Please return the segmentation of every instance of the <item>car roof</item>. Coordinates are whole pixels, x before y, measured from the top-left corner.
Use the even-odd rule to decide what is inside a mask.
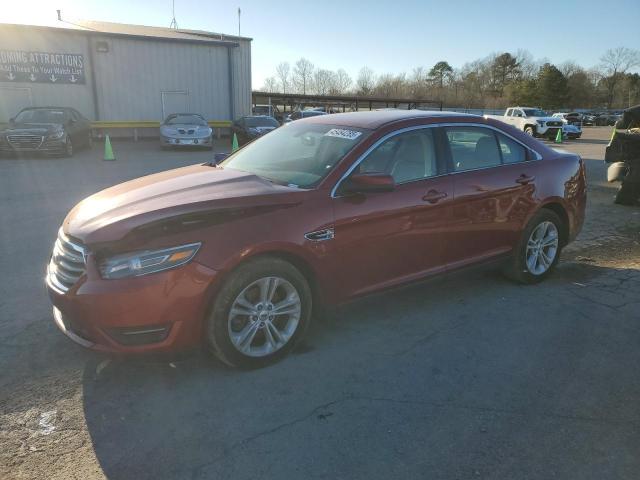
[[[440,120],[445,117],[454,120],[457,118],[483,118],[475,115],[454,112],[440,111],[405,110],[395,109],[370,111],[339,113],[327,115],[320,115],[306,118],[300,121],[343,126],[348,126],[356,128],[375,129],[387,124],[403,120],[420,119],[433,119]]]

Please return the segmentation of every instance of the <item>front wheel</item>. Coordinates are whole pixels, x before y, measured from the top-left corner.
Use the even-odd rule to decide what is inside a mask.
[[[263,367],[284,357],[304,335],[310,323],[312,306],[312,296],[307,280],[292,264],[277,258],[263,257],[246,263],[232,273],[218,294],[206,324],[207,338],[208,345],[216,356],[225,363],[233,367],[252,368]]]
[[[535,132],[533,127],[529,126],[528,126],[524,129],[524,133],[525,133],[530,136],[534,137],[535,136]]]
[[[505,270],[505,274],[510,278],[520,283],[529,284],[537,283],[545,279],[555,268],[558,262],[562,246],[560,235],[562,228],[562,220],[552,210],[543,209],[534,215],[523,232],[521,239],[515,250],[512,258]]]
[[[74,152],[73,144],[72,143],[71,138],[67,136],[67,138],[64,147],[64,156],[67,157],[72,157]]]

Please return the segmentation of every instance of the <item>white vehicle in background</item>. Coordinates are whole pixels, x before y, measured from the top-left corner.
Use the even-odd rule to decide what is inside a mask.
[[[552,117],[561,119],[563,123],[563,136],[564,136],[570,139],[577,139],[581,137],[582,133],[581,126],[581,122],[575,118],[572,114],[559,112],[553,114]]]
[[[563,127],[562,119],[550,116],[545,112],[539,108],[533,107],[511,107],[506,109],[505,113],[501,116],[495,115],[483,115],[487,118],[491,118],[499,120],[515,127],[534,137],[542,137],[555,138],[559,129]]]

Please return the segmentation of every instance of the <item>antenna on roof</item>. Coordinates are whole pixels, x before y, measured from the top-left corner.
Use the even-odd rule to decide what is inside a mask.
[[[173,17],[171,22],[169,28],[178,29],[178,25],[175,16],[175,0],[172,0],[172,17]]]

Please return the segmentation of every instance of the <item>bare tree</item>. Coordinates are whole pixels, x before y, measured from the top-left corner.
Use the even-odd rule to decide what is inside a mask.
[[[620,47],[607,50],[601,58],[601,64],[605,77],[603,81],[605,85],[607,93],[607,107],[611,108],[613,103],[616,87],[626,72],[636,66],[640,65],[640,52],[626,47]]]
[[[272,76],[271,77],[267,77],[264,81],[264,83],[262,89],[263,91],[272,93],[277,92],[278,88],[278,82],[276,78]]]
[[[357,80],[356,79],[357,93],[360,95],[370,95],[375,85],[375,76],[374,72],[370,68],[365,66],[360,69]]]
[[[345,94],[350,88],[352,83],[352,79],[344,69],[339,69],[335,72],[333,80],[334,80],[331,90],[333,94],[339,94],[337,95]]]
[[[318,95],[327,95],[330,91],[334,82],[334,75],[335,75],[332,71],[324,69],[316,69],[313,75],[315,90]]]
[[[294,81],[298,88],[302,94],[306,94],[309,87],[313,78],[313,74],[314,66],[310,61],[303,57],[299,59],[296,63],[294,68],[293,75]]]
[[[288,62],[281,62],[276,68],[276,72],[277,76],[281,83],[282,87],[282,93],[286,93],[289,85],[290,66]]]

